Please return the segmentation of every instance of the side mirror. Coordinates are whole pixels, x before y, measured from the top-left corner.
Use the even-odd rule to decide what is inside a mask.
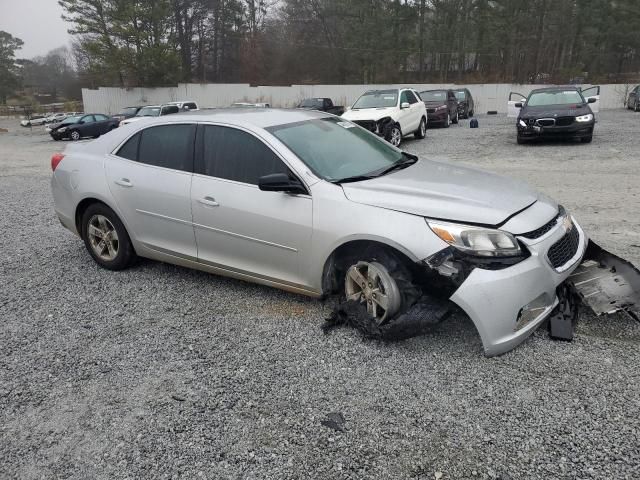
[[[597,99],[593,97],[589,97],[587,100],[588,103],[596,103],[597,101]]]
[[[258,185],[260,190],[264,191],[283,192],[295,194],[305,194],[307,193],[306,189],[299,180],[290,178],[287,174],[281,173],[274,173],[276,174],[271,174],[260,177]]]
[[[405,102],[401,103],[400,107],[401,109],[405,109],[410,107],[410,104],[408,102]]]
[[[523,103],[522,102],[518,102],[517,104],[516,102],[514,106],[517,108],[521,108],[523,107]]]

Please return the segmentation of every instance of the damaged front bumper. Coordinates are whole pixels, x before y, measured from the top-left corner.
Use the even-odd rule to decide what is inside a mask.
[[[555,290],[579,265],[586,251],[588,239],[579,224],[571,217],[572,223],[563,223],[560,218],[555,228],[536,239],[517,237],[527,248],[530,255],[518,263],[498,269],[466,264],[461,266],[467,269],[463,280],[449,298],[466,312],[475,325],[480,335],[486,355],[493,356],[507,352],[525,340],[551,313],[559,301]],[[451,276],[458,274],[459,264],[440,261],[435,268],[441,275]],[[434,268],[433,262],[429,259],[425,262]]]

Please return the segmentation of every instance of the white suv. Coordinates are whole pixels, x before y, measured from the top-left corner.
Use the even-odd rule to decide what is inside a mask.
[[[382,137],[390,143],[397,147],[400,145],[403,137],[412,134],[419,139],[424,138],[426,133],[427,117],[426,108],[417,91],[407,88],[401,89],[370,90],[366,92],[358,98],[351,108],[344,113],[342,117],[353,122]]]

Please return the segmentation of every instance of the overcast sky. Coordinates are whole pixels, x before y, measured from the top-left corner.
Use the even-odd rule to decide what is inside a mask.
[[[62,10],[56,0],[0,0],[0,30],[4,30],[24,41],[22,49],[16,52],[16,58],[31,58],[42,55],[55,48],[69,45],[70,37],[66,30],[71,26],[61,19]]]

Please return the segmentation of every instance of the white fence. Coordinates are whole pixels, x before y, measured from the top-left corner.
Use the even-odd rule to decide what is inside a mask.
[[[275,107],[294,107],[302,98],[315,97],[331,97],[336,105],[351,105],[365,90],[409,86],[419,91],[431,89],[467,87],[471,92],[475,101],[477,114],[493,110],[506,114],[509,92],[513,91],[526,95],[534,88],[544,87],[545,85],[489,84],[467,85],[443,84],[377,85],[294,85],[281,87],[265,86],[253,87],[247,84],[180,84],[175,87],[155,88],[133,88],[129,89],[105,87],[97,89],[82,89],[82,94],[85,112],[97,112],[111,114],[117,113],[122,107],[129,106],[166,103],[171,101],[188,100],[196,101],[200,107],[223,107],[239,101],[266,102]],[[600,109],[622,108],[628,86],[622,84],[601,85]]]

